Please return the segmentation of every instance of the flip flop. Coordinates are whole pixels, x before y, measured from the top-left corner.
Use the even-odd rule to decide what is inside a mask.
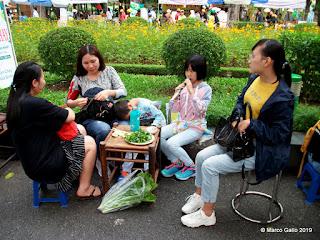
[[[94,186],[94,188],[92,192],[89,196],[81,196],[83,197],[78,196],[79,200],[90,200],[102,197],[102,188],[100,187]],[[101,194],[97,196],[95,196],[93,195],[97,187],[98,189],[99,187]]]

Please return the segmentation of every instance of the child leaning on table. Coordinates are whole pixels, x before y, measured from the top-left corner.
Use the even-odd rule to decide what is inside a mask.
[[[158,109],[153,103],[153,101],[143,98],[136,98],[129,100],[121,100],[115,103],[114,107],[114,111],[119,119],[124,120],[129,120],[131,111],[134,106],[137,106],[140,113],[140,120],[154,119],[151,125],[156,126],[164,126],[166,123],[165,118],[161,110]],[[123,170],[118,180],[119,181],[123,179],[131,170],[134,163],[132,162],[124,162],[122,165]],[[132,159],[132,153],[126,153],[125,158]],[[146,163],[144,165],[144,170],[148,170],[150,164]],[[149,161],[149,155],[145,153],[145,159]],[[135,160],[138,154],[134,153],[133,157]]]

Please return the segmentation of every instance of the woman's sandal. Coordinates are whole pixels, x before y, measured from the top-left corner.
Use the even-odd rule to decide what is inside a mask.
[[[79,200],[89,200],[102,197],[102,188],[100,187],[95,186],[92,192],[89,196],[78,196]],[[98,189],[99,187],[101,194],[97,196],[95,196],[93,195],[97,187]]]

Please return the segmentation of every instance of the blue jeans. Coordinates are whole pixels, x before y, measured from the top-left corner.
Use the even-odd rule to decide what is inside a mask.
[[[201,188],[201,197],[204,202],[215,203],[216,201],[219,185],[219,174],[226,174],[230,173],[241,172],[243,163],[245,160],[245,170],[251,170],[255,169],[255,152],[252,157],[236,162],[226,153],[226,149],[218,144],[215,144],[204,149],[197,154],[196,159],[196,176],[195,183],[196,187]]]
[[[173,162],[179,159],[186,165],[184,166],[189,166],[193,164],[193,160],[191,159],[187,153],[181,146],[183,146],[193,142],[199,139],[203,134],[193,129],[188,129],[176,134],[173,133],[173,128],[174,124],[172,124],[162,127],[161,132],[161,149],[162,151],[171,162]]]
[[[93,137],[94,138],[97,145],[97,153],[98,157],[100,156],[99,153],[99,147],[100,141],[104,141],[111,129],[111,126],[107,123],[102,121],[91,119],[86,119],[82,124],[85,128],[87,132],[87,134]],[[118,122],[119,124],[120,125],[129,125],[129,122],[127,121],[123,121],[115,120],[111,123]]]
[[[313,160],[312,153],[308,153],[308,161],[316,172],[319,174],[320,174],[320,163],[316,161]]]

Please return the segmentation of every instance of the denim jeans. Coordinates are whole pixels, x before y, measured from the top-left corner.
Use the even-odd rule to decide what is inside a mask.
[[[176,134],[173,133],[173,128],[174,124],[172,124],[162,127],[161,132],[161,149],[162,151],[171,162],[173,162],[179,159],[186,165],[184,166],[189,166],[193,164],[193,160],[191,159],[187,153],[181,146],[183,146],[193,142],[199,139],[203,134],[193,129],[188,129]]]
[[[196,159],[196,176],[195,183],[196,187],[201,188],[201,197],[204,202],[215,203],[216,201],[219,185],[219,174],[226,174],[230,173],[241,172],[243,163],[245,160],[245,170],[251,170],[255,168],[255,155],[249,158],[236,162],[226,153],[226,149],[218,144],[215,144],[204,149],[197,154]]]
[[[97,147],[97,155],[99,158],[99,147],[100,141],[104,141],[111,129],[111,126],[107,123],[102,121],[91,119],[86,119],[82,124],[85,128],[87,132],[88,135],[92,136],[95,140]],[[120,125],[129,125],[129,122],[127,121],[123,121],[115,120],[111,123],[118,122],[119,124]]]
[[[313,158],[312,153],[308,153],[308,161],[316,172],[319,174],[320,174],[320,163],[316,161],[313,160]]]

